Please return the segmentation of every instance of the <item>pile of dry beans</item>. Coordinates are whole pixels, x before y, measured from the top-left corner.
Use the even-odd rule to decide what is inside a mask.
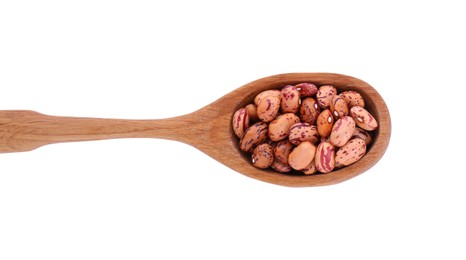
[[[374,117],[364,108],[365,104],[362,95],[355,91],[345,91],[338,94],[336,87],[329,85],[317,86],[311,83],[300,83],[296,85],[288,85],[279,90],[275,89],[267,90],[260,93],[254,98],[254,104],[249,104],[235,112],[232,121],[233,132],[240,138],[239,145],[241,150],[252,154],[251,159],[254,166],[260,168],[267,168],[272,167],[275,171],[283,173],[294,172],[301,172],[305,174],[327,173],[339,168],[350,165],[363,157],[372,140],[370,132],[377,128],[378,124]]]

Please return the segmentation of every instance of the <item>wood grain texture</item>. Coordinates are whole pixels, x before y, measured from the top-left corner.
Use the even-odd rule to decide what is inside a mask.
[[[373,166],[383,155],[388,146],[391,132],[391,123],[388,109],[383,99],[376,90],[367,83],[359,79],[345,75],[329,73],[288,73],[263,78],[247,84],[231,92],[214,102],[195,112],[174,118],[147,120],[104,119],[92,118],[60,117],[45,115],[33,111],[19,110],[0,111],[0,152],[14,152],[29,151],[48,144],[64,142],[86,141],[119,138],[159,138],[183,142],[196,148],[232,169],[247,176],[263,181],[280,185],[295,187],[321,186],[339,183],[354,177],[364,172]],[[265,170],[255,168],[251,163],[248,155],[240,151],[237,138],[234,134],[231,125],[232,116],[236,110],[252,102],[255,95],[266,89],[278,89],[289,84],[296,84],[302,82],[311,82],[317,85],[329,84],[335,86],[339,92],[347,90],[356,90],[362,94],[366,102],[366,107],[373,115],[379,123],[379,127],[374,134],[374,141],[366,155],[358,162],[350,166],[328,174],[320,174],[304,176],[297,176],[281,174],[269,169]]]

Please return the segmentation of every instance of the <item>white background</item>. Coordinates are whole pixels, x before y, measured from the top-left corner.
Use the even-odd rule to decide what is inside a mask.
[[[391,143],[383,159],[366,173],[338,185],[316,188],[286,188],[253,180],[231,170],[190,146],[165,140],[133,139],[50,145],[31,152],[0,155],[0,259],[310,259],[396,259],[401,258],[466,259],[466,235],[464,147],[464,93],[465,17],[459,1],[301,1],[229,1],[164,1],[171,4],[152,1],[0,1],[0,109],[30,109],[54,115],[124,118],[163,118],[188,113],[257,78],[285,72],[336,72],[361,78],[376,88],[386,101],[391,113],[393,127]]]

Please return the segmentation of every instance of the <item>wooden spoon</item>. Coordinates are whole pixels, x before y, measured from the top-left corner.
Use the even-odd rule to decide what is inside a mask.
[[[335,184],[347,180],[360,174],[374,165],[383,155],[388,145],[391,131],[390,115],[387,106],[378,92],[367,83],[354,77],[329,73],[290,73],[266,77],[247,84],[231,92],[214,102],[190,114],[167,119],[141,120],[108,119],[50,116],[27,110],[10,110],[0,111],[0,153],[29,151],[44,145],[55,143],[96,140],[119,138],[159,138],[179,141],[190,145],[196,148],[234,170],[247,176],[263,181],[280,185],[297,187]],[[335,86],[339,92],[347,90],[355,90],[361,93],[365,100],[366,107],[373,115],[379,123],[379,127],[374,134],[374,141],[366,155],[358,162],[348,167],[326,174],[318,174],[303,176],[280,174],[270,169],[264,170],[256,168],[250,163],[250,156],[241,151],[238,146],[238,138],[234,135],[231,124],[232,116],[236,110],[252,102],[254,97],[263,90],[272,89],[278,89],[289,84],[296,84],[301,82],[310,82],[319,85],[329,84]]]

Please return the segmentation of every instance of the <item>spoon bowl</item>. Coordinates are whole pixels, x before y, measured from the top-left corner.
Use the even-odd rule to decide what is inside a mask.
[[[0,152],[12,152],[29,151],[51,143],[97,140],[117,138],[159,138],[183,142],[196,148],[230,168],[251,178],[279,185],[294,187],[304,187],[328,185],[342,182],[354,177],[366,171],[379,161],[387,148],[391,132],[391,125],[389,111],[384,101],[377,91],[367,83],[359,79],[349,76],[331,73],[290,73],[271,76],[259,79],[249,83],[229,93],[210,104],[192,113],[167,119],[140,120],[112,119],[50,116],[27,110],[8,110],[0,111]],[[378,129],[373,132],[373,142],[366,154],[361,160],[349,166],[327,174],[299,175],[277,173],[271,169],[258,169],[251,164],[250,156],[239,149],[239,141],[234,133],[231,125],[233,114],[240,108],[252,103],[255,96],[262,91],[270,89],[279,89],[287,85],[293,85],[302,82],[311,82],[318,86],[323,85],[333,85],[340,92],[348,90],[358,91],[364,98],[367,108],[379,123]]]

